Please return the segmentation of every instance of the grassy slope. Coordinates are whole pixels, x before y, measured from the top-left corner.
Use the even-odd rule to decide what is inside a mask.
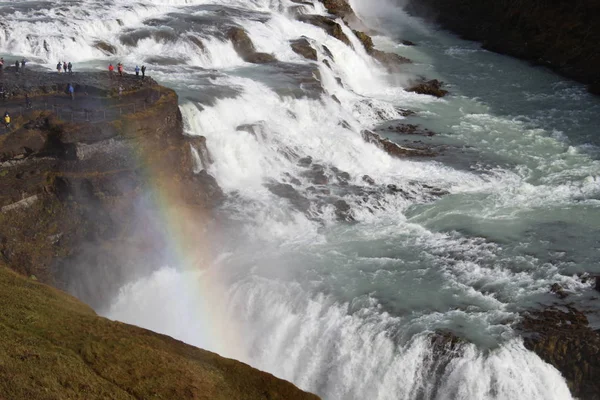
[[[19,275],[0,265],[0,400],[29,399],[219,399],[235,400],[267,399],[272,400],[319,399],[313,395],[301,391],[291,384],[243,364],[185,344],[169,337],[136,327],[98,317],[89,307],[63,292]]]

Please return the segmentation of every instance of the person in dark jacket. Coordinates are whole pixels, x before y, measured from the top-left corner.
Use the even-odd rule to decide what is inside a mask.
[[[66,73],[68,69],[67,63],[65,60],[63,63],[63,71]]]
[[[67,66],[68,68],[68,72],[71,73],[72,73],[72,68],[73,66],[71,62],[69,62]]]
[[[142,65],[141,69],[142,75],[142,79],[146,78],[145,77],[146,67],[145,65]]]
[[[16,61],[15,62],[15,68],[17,74],[19,71],[19,67],[20,65],[18,60]]]

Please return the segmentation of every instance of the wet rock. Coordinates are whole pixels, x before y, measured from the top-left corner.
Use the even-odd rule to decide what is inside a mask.
[[[552,308],[541,311],[533,311],[525,314],[518,328],[524,336],[524,343],[526,347],[559,370],[566,379],[573,395],[578,398],[585,400],[596,400],[600,399],[600,349],[600,332],[593,330],[589,325],[587,317],[580,311],[568,306],[566,311]]]
[[[330,14],[331,14],[344,19],[351,16],[354,16],[354,12],[352,8],[346,0],[318,0],[323,4]]]
[[[443,97],[448,94],[448,91],[442,89],[443,82],[436,79],[427,81],[422,80],[410,86],[407,91],[421,94],[434,96],[439,98]]]
[[[341,221],[351,222],[355,220],[351,214],[351,208],[346,201],[342,200],[338,200],[334,202],[334,204],[336,217]]]
[[[374,144],[392,156],[400,158],[407,157],[428,157],[435,156],[436,153],[426,148],[420,149],[405,147],[399,145],[387,139],[382,138],[376,133],[369,131],[363,131],[362,134],[363,138],[366,142]]]
[[[390,72],[394,72],[399,71],[402,65],[411,63],[413,62],[409,59],[401,56],[395,53],[385,52],[375,49],[369,54],[387,68]]]
[[[269,191],[277,196],[288,199],[292,205],[293,205],[299,210],[303,212],[307,212],[310,206],[310,201],[299,193],[293,186],[289,184],[277,183],[273,183],[266,186],[269,190]]]
[[[187,37],[189,41],[198,47],[199,50],[204,51],[205,51],[205,46],[201,39],[198,38],[198,37],[191,35],[190,35]]]
[[[374,44],[371,37],[367,34],[361,31],[353,30],[354,33],[359,40],[360,40],[364,47],[367,53],[371,54],[374,49]]]
[[[568,297],[568,293],[566,293],[564,289],[560,284],[556,283],[553,283],[550,288],[550,292],[554,293],[556,295],[561,299],[566,299],[564,298]]]
[[[300,166],[307,167],[311,165],[313,161],[312,157],[308,156],[298,160],[298,165]]]
[[[325,52],[326,56],[333,60],[333,58],[334,58],[332,53],[328,47],[324,45],[323,46],[323,51]]]
[[[435,133],[427,129],[421,128],[420,126],[413,124],[397,124],[389,127],[376,129],[377,130],[383,130],[390,131],[405,135],[414,135],[425,136],[430,137],[435,135]]]
[[[321,28],[325,30],[330,36],[334,37],[352,48],[350,41],[343,31],[341,26],[334,20],[328,17],[319,15],[303,15],[296,18],[302,22],[308,23]]]
[[[206,138],[203,136],[197,136],[189,137],[188,135],[187,139],[191,146],[197,153],[200,159],[200,163],[199,170],[206,169],[214,162],[206,143]]]
[[[330,181],[326,175],[322,166],[315,164],[311,170],[303,172],[301,175],[306,178],[312,183],[316,185],[325,185]]]
[[[257,52],[253,43],[243,28],[233,27],[227,32],[227,37],[232,43],[236,51],[244,61],[251,63],[262,64],[275,62],[276,58],[271,54]]]
[[[331,97],[336,103],[341,104],[341,103],[337,96],[335,95],[331,95]]]
[[[407,58],[403,57],[397,54],[393,53],[386,52],[375,49],[374,44],[371,37],[364,32],[355,30],[353,31],[355,36],[360,40],[364,47],[366,52],[378,61],[391,72],[398,72],[402,65],[412,62]]]
[[[327,66],[330,69],[332,69],[331,65],[329,61],[330,60],[325,60],[327,59],[323,60],[323,64]]]
[[[307,59],[317,61],[317,54],[316,50],[312,47],[307,39],[302,38],[295,40],[291,41],[291,47],[294,52],[302,56]]]
[[[409,40],[401,40],[401,42],[400,43],[406,46],[414,46],[417,45],[413,42]]]
[[[370,185],[375,185],[375,182],[373,178],[372,178],[368,175],[364,175],[362,178],[362,180],[366,183]]]
[[[600,96],[600,82],[596,82],[598,83],[595,83],[588,85],[587,89],[589,93]]]
[[[92,46],[110,55],[113,55],[117,53],[117,52],[116,48],[112,45],[104,41],[98,41]]]

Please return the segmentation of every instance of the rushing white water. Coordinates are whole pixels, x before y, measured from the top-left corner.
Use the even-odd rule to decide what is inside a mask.
[[[50,7],[50,18],[42,12],[46,3],[19,2],[2,6],[5,27],[0,36],[0,52],[29,57],[48,67],[63,59],[100,69],[109,61],[123,61],[126,67],[146,63],[152,76],[179,91],[187,135],[205,135],[214,163],[207,168],[230,197],[222,209],[233,227],[213,240],[218,259],[201,274],[181,270],[178,260],[138,282],[125,282],[118,298],[103,311],[107,316],[162,332],[267,370],[327,399],[570,399],[569,391],[559,372],[526,349],[512,328],[520,310],[554,301],[546,291],[556,281],[580,299],[588,287],[574,274],[595,271],[600,261],[594,237],[600,236],[600,163],[592,132],[600,111],[600,104],[575,85],[431,30],[387,2],[352,1],[358,13],[384,33],[374,40],[384,50],[398,51],[416,61],[400,74],[390,74],[364,51],[349,27],[342,27],[354,46],[350,48],[317,27],[294,20],[296,3],[286,0],[127,1],[103,2],[91,0]],[[444,151],[434,159],[394,158],[362,138],[362,130],[384,127],[391,121],[418,123],[441,134],[432,138],[417,138]],[[239,57],[223,32],[233,25],[245,28],[258,51],[272,53],[280,62],[269,65],[250,65]],[[407,92],[401,87],[414,73],[447,79],[453,95],[443,100]],[[288,41],[305,37],[317,51],[318,62],[308,61],[290,49]],[[432,345],[432,334],[447,330],[466,340],[452,349]],[[305,210],[273,192],[275,183],[289,183]],[[339,221],[339,200],[348,206],[353,223]],[[327,13],[318,1],[302,8],[303,13]],[[116,55],[109,55],[94,47],[99,40],[113,45]],[[379,132],[399,142],[416,139],[384,130]],[[415,39],[417,48],[395,45],[399,38]],[[403,117],[402,109],[416,110],[417,116]],[[315,184],[315,173],[326,178]]]

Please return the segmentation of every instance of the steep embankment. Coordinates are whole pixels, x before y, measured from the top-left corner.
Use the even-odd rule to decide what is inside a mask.
[[[150,399],[198,399],[223,400],[279,399],[283,400],[318,399],[317,396],[303,392],[291,384],[243,364],[185,344],[169,337],[129,325],[111,321],[97,316],[89,307],[63,292],[19,275],[0,265],[0,380],[0,399]]]
[[[590,85],[590,91],[600,95],[600,50],[598,46],[600,39],[600,2],[595,0],[557,1],[550,2],[539,0],[483,0],[479,1],[465,0],[410,0],[407,10],[413,14],[432,19],[444,27],[470,40],[481,41],[486,49],[513,56],[547,66],[568,77]]]
[[[111,297],[122,282],[137,274],[157,267],[165,257],[167,233],[157,215],[161,211],[170,213],[180,222],[172,233],[191,238],[193,226],[185,223],[193,213],[196,220],[204,220],[205,211],[220,201],[222,194],[215,181],[202,168],[210,159],[202,137],[184,137],[177,94],[149,79],[143,81],[131,76],[110,79],[105,73],[64,75],[28,72],[15,79],[11,73],[4,73],[4,89],[11,97],[6,104],[7,109],[14,109],[12,130],[0,138],[0,248],[1,260],[13,269],[27,276],[34,275],[41,281],[66,289],[95,308]],[[35,110],[22,112],[17,108],[26,90],[31,96]],[[77,88],[73,102],[63,93],[69,81]],[[123,88],[123,95],[118,97],[118,86]]]

